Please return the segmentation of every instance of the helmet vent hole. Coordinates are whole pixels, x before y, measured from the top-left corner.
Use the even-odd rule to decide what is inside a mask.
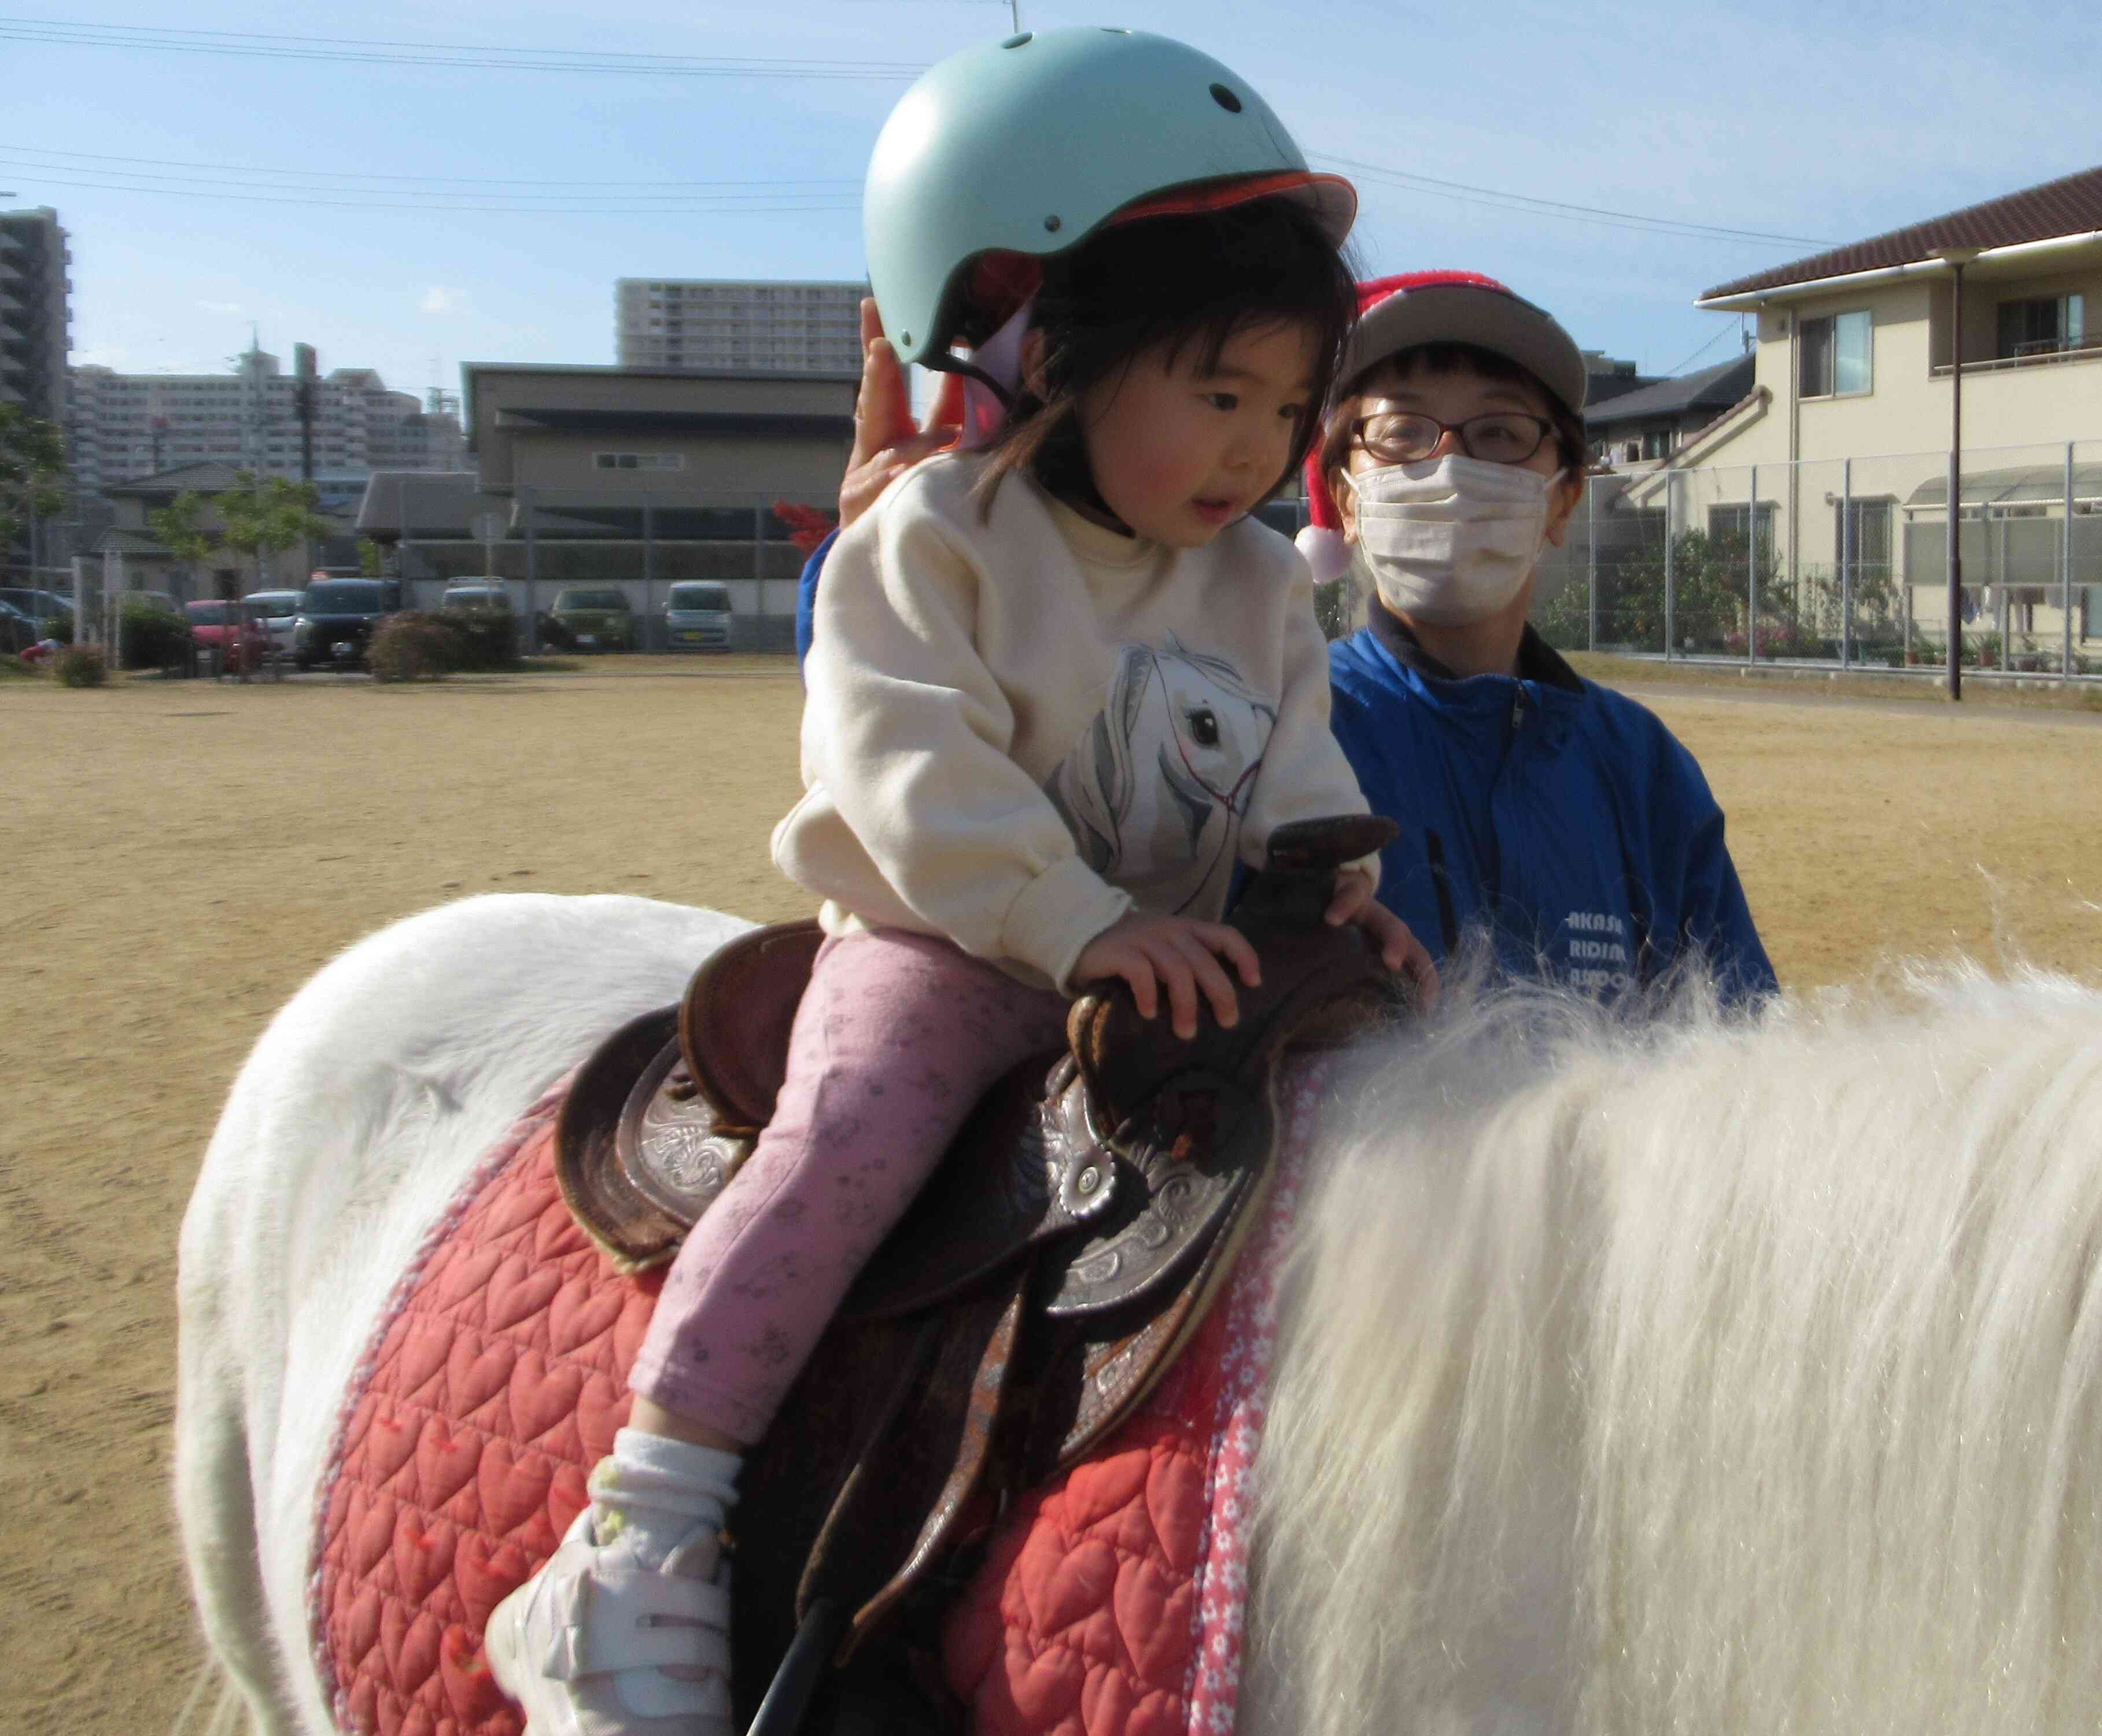
[[[1010,37],[1000,45],[1005,49],[1015,49],[1027,45],[1033,38],[1033,32],[1024,32]]]
[[[1213,83],[1210,87],[1210,94],[1217,103],[1229,113],[1239,113],[1243,109],[1241,100],[1232,90],[1221,83]]]
[[[1044,228],[1047,232],[1056,233],[1062,228],[1062,220],[1058,214],[1053,214],[1046,216],[1044,221]]]
[[[903,344],[908,346],[912,343],[911,333],[907,332],[901,334],[900,342]]]

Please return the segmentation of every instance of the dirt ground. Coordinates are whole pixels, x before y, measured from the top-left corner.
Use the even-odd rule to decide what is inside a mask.
[[[271,1012],[322,962],[364,932],[430,904],[484,890],[624,891],[716,905],[760,920],[800,913],[805,901],[772,872],[766,838],[796,790],[797,682],[785,659],[636,659],[421,688],[126,681],[100,691],[62,691],[45,681],[0,682],[0,850],[11,899],[0,992],[0,1063],[11,1086],[0,1117],[0,1503],[15,1541],[0,1552],[0,1729],[87,1736],[167,1729],[197,1659],[166,1498],[173,1379],[175,1242],[183,1206],[227,1085]],[[2093,714],[1733,692],[1727,687],[1664,686],[1643,693],[1699,757],[1727,811],[1736,859],[1784,983],[1802,988],[1843,979],[1893,958],[1959,950],[2102,975],[2102,737]]]

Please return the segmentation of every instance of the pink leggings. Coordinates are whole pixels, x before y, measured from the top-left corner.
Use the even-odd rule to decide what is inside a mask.
[[[759,1440],[850,1284],[926,1180],[984,1089],[1030,1054],[1062,1047],[1067,1001],[1053,992],[1028,987],[942,939],[888,929],[830,939],[823,945],[794,1023],[787,1071],[774,1117],[745,1164],[689,1235],[672,1268],[630,1377],[631,1389],[659,1405],[750,1444]]]

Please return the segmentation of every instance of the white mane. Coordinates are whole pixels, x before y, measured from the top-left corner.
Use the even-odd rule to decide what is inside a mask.
[[[1700,981],[1621,1015],[1539,987],[1453,994],[1427,1032],[1384,1038],[1354,1056],[1302,1228],[1261,1470],[1260,1551],[1243,1730],[1315,1735],[1502,1730],[1760,1732],[2094,1729],[2102,1716],[2102,1481],[2097,1476],[2102,1304],[2088,1285],[2102,1220],[2102,996],[2060,978],[1952,968],[1732,1019]]]

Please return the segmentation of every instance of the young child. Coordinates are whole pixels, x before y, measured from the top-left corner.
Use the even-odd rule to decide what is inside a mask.
[[[1219,921],[1237,864],[1258,862],[1276,824],[1366,807],[1328,726],[1328,668],[1305,566],[1287,541],[1248,517],[1306,458],[1344,347],[1354,293],[1339,248],[1355,203],[1346,185],[1310,175],[1256,97],[1217,63],[1157,37],[1073,29],[964,55],[935,69],[902,104],[923,168],[885,180],[895,117],[871,171],[871,275],[901,352],[943,363],[951,340],[1006,333],[1020,387],[1004,420],[978,402],[978,450],[933,458],[899,481],[835,546],[809,664],[801,754],[806,793],[774,834],[776,863],[819,899],[827,935],[797,1015],[776,1113],[747,1163],[681,1248],[631,1376],[635,1408],[562,1551],[490,1619],[490,1659],[537,1732],[727,1731],[727,1577],[716,1545],[744,1447],[757,1441],[854,1276],[905,1209],[984,1088],[1023,1058],[1061,1045],[1069,998],[1087,983],[1123,979],[1143,1012],[1193,1036],[1201,1002],[1226,1024],[1257,965],[1245,939]],[[1374,899],[1374,863],[1344,872],[1328,919],[1363,924],[1390,966],[1430,973],[1422,948]],[[1022,221],[987,229],[1074,238],[1039,262],[957,228],[957,172],[977,178],[982,209],[1026,199]],[[937,266],[943,326],[883,270],[878,206]],[[1075,138],[1114,156],[1117,186],[1058,157]],[[943,107],[960,104],[958,131],[991,144],[941,162]]]

